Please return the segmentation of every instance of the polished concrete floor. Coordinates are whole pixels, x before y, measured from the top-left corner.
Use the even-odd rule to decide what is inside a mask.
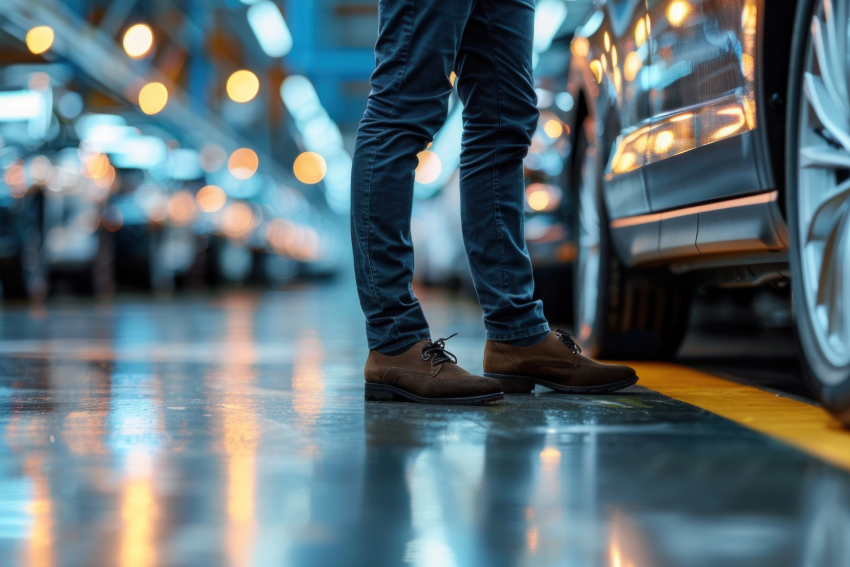
[[[569,396],[542,390],[535,395],[509,395],[502,406],[463,408],[363,401],[362,374],[366,353],[358,304],[349,285],[335,284],[265,293],[239,293],[163,300],[123,297],[107,303],[59,301],[40,308],[6,307],[0,312],[0,565],[113,567],[184,566],[467,566],[536,565],[625,567],[752,566],[850,566],[850,473],[737,423],[639,385],[609,396]],[[429,291],[425,306],[435,337],[460,332],[448,346],[470,370],[480,371],[484,337],[476,304]],[[770,387],[758,364],[746,365],[746,351],[713,359],[697,340],[684,349],[682,363],[712,371],[712,363],[734,379]],[[809,409],[804,391],[784,393],[780,383],[776,396],[788,396]],[[770,358],[769,340],[763,348],[752,356]]]

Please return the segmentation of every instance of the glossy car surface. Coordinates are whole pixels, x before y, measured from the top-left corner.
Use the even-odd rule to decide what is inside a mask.
[[[742,286],[791,283],[803,358],[810,381],[830,409],[846,418],[850,403],[850,346],[850,324],[848,186],[850,151],[848,88],[847,0],[806,0],[768,3],[761,0],[608,0],[597,4],[573,36],[565,91],[577,102],[564,120],[576,150],[566,159],[565,198],[576,203],[572,227],[577,249],[575,288],[576,329],[581,341],[595,354],[625,355],[617,337],[633,329],[644,329],[660,336],[662,357],[674,354],[685,328],[675,313],[688,307],[682,291],[705,285]]]

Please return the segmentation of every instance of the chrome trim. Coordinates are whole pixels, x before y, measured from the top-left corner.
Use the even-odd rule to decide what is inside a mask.
[[[614,219],[610,221],[609,226],[614,229],[660,221],[694,214],[772,202],[778,200],[778,191],[773,191],[751,196],[691,207],[683,208],[665,212]]]

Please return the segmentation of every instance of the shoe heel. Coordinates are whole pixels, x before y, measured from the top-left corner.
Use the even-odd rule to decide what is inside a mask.
[[[393,401],[396,397],[394,393],[381,385],[366,383],[365,386],[365,400],[382,401]]]
[[[529,380],[508,378],[497,375],[485,373],[484,376],[496,379],[500,382],[502,389],[505,394],[516,393],[530,393],[534,390],[535,384]]]

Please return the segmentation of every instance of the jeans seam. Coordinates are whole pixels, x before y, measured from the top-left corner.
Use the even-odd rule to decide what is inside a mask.
[[[499,202],[500,185],[498,171],[498,154],[500,148],[502,125],[501,83],[499,79],[499,72],[497,63],[492,24],[487,6],[486,0],[480,0],[487,20],[487,24],[491,46],[491,55],[493,59],[494,80],[496,84],[496,89],[498,120],[498,126],[493,161],[493,182],[494,216],[499,255],[501,286],[504,291],[507,287],[507,277],[504,259],[504,247],[502,235],[502,225]]]
[[[370,219],[373,175],[377,153],[380,145],[380,139],[375,145],[372,157],[370,161],[369,180],[367,185],[366,214],[367,235],[366,236],[366,256],[368,264],[369,280],[373,295],[382,311],[384,308],[379,296],[378,289],[374,281],[374,272],[371,259],[371,248],[370,243],[372,232],[372,224]],[[409,51],[416,11],[416,1],[414,0],[404,48],[404,66],[398,74],[397,80],[398,84],[395,96],[390,111],[389,121],[393,119],[396,105],[403,83],[409,61]],[[396,328],[396,320],[393,316],[393,328]]]

